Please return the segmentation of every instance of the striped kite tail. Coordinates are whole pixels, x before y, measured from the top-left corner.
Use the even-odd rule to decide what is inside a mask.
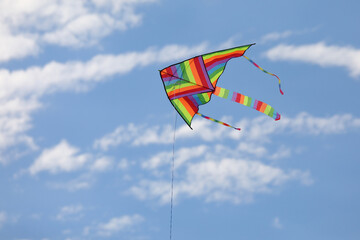
[[[222,98],[231,100],[232,101],[254,109],[267,115],[272,118],[276,121],[280,120],[281,116],[274,108],[267,104],[261,101],[245,95],[235,92],[231,91],[227,89],[216,86],[215,91],[212,93],[215,95]]]
[[[247,56],[243,55],[244,57],[256,67],[260,69],[262,71],[268,74],[276,77],[279,81],[279,89],[281,94],[284,95],[284,94],[281,88],[281,82],[280,78],[276,75],[265,70],[249,58]]]
[[[212,118],[197,112],[196,114],[204,118],[212,121],[223,125],[234,129],[239,131],[242,129],[234,127],[228,124],[218,120]]]

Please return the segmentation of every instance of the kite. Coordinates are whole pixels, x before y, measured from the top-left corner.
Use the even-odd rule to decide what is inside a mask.
[[[225,89],[217,85],[219,78],[224,71],[227,63],[230,59],[243,56],[255,66],[264,72],[277,78],[279,82],[279,89],[281,94],[283,94],[279,77],[263,69],[249,58],[243,55],[247,49],[255,44],[241,46],[200,55],[172,65],[160,70],[160,75],[168,98],[173,106],[186,123],[192,129],[191,124],[192,120],[196,114],[204,118],[235,129],[240,131],[240,129],[202,114],[198,112],[199,106],[208,103],[213,95],[233,101],[254,109],[267,115],[276,120],[280,120],[281,115],[271,106],[261,101],[242,94]]]

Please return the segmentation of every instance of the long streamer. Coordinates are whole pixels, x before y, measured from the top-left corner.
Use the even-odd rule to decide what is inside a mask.
[[[218,120],[212,118],[197,112],[196,114],[204,118],[212,121],[223,125],[234,129],[239,131],[242,129],[234,127],[228,124]]]
[[[281,82],[280,78],[276,75],[265,70],[249,58],[247,56],[243,55],[243,57],[244,57],[256,67],[263,71],[263,72],[276,77],[279,81],[279,89],[281,94],[284,95],[284,94],[281,88]]]

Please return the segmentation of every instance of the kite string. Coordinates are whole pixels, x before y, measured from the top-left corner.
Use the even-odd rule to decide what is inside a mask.
[[[173,197],[174,181],[174,177],[175,159],[175,141],[177,117],[176,111],[175,113],[174,129],[173,140],[172,156],[172,160],[171,177],[171,200],[170,217],[170,240],[172,240],[172,234],[173,216]]]
[[[171,193],[170,212],[170,240],[172,240],[172,235],[173,217],[173,200],[174,196],[173,192],[174,186],[174,179],[175,161],[175,144],[176,136],[177,118],[177,113],[178,112],[174,111],[175,120],[174,121],[174,129],[173,140],[172,153],[172,157],[171,176]],[[181,85],[181,83],[176,83],[173,87],[177,86]],[[177,91],[174,91],[174,95],[175,97],[175,92]]]

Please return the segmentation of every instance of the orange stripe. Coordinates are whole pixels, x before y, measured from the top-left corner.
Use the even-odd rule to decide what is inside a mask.
[[[244,104],[244,100],[245,96],[241,94],[239,95],[241,95],[240,98],[240,102],[238,103],[243,104]]]
[[[245,51],[237,51],[233,52],[225,54],[217,55],[208,59],[207,58],[205,62],[204,60],[205,65],[207,66],[211,65],[215,62],[219,60],[225,59],[228,58],[230,59],[231,58],[239,57],[243,55]]]
[[[213,93],[214,95],[219,96],[219,95],[221,88],[220,87],[216,87],[214,92]]]
[[[265,109],[266,109],[267,105],[266,103],[262,102],[262,105],[259,111],[263,113],[264,113]]]
[[[196,112],[187,101],[183,98],[179,98],[179,100],[183,105],[185,107],[189,114],[193,116]]]
[[[203,85],[200,78],[199,74],[196,67],[194,59],[190,59],[189,62],[190,67],[191,69],[191,73],[193,76],[195,80],[196,84],[201,85]]]

